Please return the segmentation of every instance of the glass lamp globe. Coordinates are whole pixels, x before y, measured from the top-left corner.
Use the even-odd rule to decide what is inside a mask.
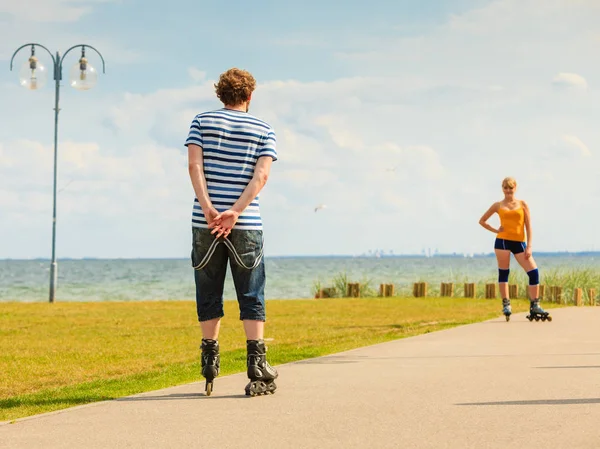
[[[33,90],[41,89],[47,83],[47,69],[35,56],[31,56],[28,61],[24,63],[19,73],[19,79],[20,85],[28,89]]]
[[[72,68],[70,72],[70,86],[78,90],[87,90],[93,88],[97,84],[98,74],[95,68],[88,63],[86,58],[82,57]]]

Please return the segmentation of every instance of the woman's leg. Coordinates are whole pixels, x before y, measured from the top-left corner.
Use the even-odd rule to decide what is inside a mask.
[[[509,299],[508,278],[510,263],[510,250],[499,249],[495,249],[499,272],[498,283],[500,295],[502,299]]]
[[[523,252],[521,253],[515,254],[515,258],[520,265],[525,271],[528,274],[529,280],[528,292],[530,301],[533,301],[539,298],[539,274],[536,263],[532,255],[528,260]]]

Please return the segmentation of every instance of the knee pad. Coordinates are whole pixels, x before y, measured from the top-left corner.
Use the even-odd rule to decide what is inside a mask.
[[[529,280],[529,284],[530,286],[534,286],[539,284],[539,270],[536,268],[526,273],[528,274]]]
[[[500,283],[507,283],[509,279],[509,274],[510,270],[508,269],[500,269],[498,270],[499,274],[498,281]]]

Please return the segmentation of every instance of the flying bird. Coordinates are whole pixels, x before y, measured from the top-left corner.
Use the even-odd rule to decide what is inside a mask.
[[[315,214],[318,210],[323,209],[328,207],[324,204],[320,204],[314,208],[314,210]]]

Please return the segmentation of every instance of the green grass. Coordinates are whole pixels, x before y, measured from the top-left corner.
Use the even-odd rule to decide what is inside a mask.
[[[199,380],[199,352],[200,334],[195,317],[195,303],[187,301],[158,301],[150,302],[58,303],[0,303],[0,422],[96,401],[104,400]],[[499,316],[499,301],[446,298],[379,298],[304,300],[268,300],[268,321],[265,336],[268,340],[270,362],[274,365],[333,353],[359,347],[475,322]],[[245,340],[235,301],[226,301],[226,313],[221,330],[222,375],[245,371]],[[513,301],[514,312],[527,310],[528,302]]]

